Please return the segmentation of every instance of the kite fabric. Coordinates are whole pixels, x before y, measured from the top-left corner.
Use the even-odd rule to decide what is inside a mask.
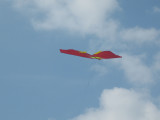
[[[73,55],[87,58],[94,59],[99,59],[97,60],[105,59],[120,58],[122,58],[122,56],[117,55],[113,53],[110,51],[100,51],[92,55],[91,55],[84,51],[80,51],[72,49],[65,50],[61,49],[60,48],[60,52],[63,53]]]

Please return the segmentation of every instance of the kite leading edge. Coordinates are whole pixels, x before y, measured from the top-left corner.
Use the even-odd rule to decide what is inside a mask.
[[[65,49],[60,49],[60,52],[63,53],[73,55],[87,58],[94,59],[99,59],[97,60],[105,59],[120,58],[122,58],[122,56],[117,55],[110,51],[100,51],[92,55],[87,53],[88,52],[82,51],[80,51],[72,49],[64,50]]]

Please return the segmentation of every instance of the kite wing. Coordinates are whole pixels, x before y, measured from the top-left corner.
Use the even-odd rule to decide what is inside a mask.
[[[120,56],[115,54],[110,51],[100,51],[92,55],[92,58],[101,59],[105,59],[118,58],[123,58]]]
[[[94,59],[98,59],[99,60],[104,59],[119,58],[123,58],[120,56],[115,54],[110,51],[100,51],[92,55],[91,55],[84,51],[79,51],[72,49],[65,50],[61,49],[60,48],[60,52],[63,53],[73,55],[87,58]]]
[[[66,50],[60,49],[60,52],[63,53],[73,55],[87,58],[91,58],[91,55],[84,51],[79,51],[71,49]]]

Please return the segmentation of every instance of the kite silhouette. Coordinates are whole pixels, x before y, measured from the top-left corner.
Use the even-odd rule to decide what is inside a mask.
[[[122,56],[117,55],[110,51],[100,51],[96,53],[95,53],[92,55],[84,51],[80,51],[72,49],[64,50],[65,49],[60,49],[60,52],[63,53],[73,55],[87,58],[94,59],[99,59],[97,60],[105,59],[120,58],[122,58]]]

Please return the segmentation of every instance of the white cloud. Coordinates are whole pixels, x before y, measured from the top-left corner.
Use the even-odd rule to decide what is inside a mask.
[[[160,116],[160,110],[150,101],[148,96],[145,94],[131,90],[120,88],[113,88],[115,89],[108,90],[104,90],[101,96],[100,101],[100,107],[98,108],[91,108],[86,111],[86,113],[80,115],[72,119],[73,120],[159,120]]]
[[[153,69],[157,71],[159,71],[160,69],[160,52],[158,53],[154,56],[154,58]]]
[[[127,55],[123,54],[123,58],[121,62],[122,69],[124,70],[125,75],[130,82],[135,84],[136,85],[143,85],[153,83],[154,81],[151,67],[146,65],[143,58],[140,56],[135,56]]]
[[[158,82],[160,78],[160,52],[158,52],[155,56],[154,54],[152,68],[152,72],[154,75],[154,77],[157,81]]]
[[[153,9],[154,12],[156,12],[160,13],[160,8],[156,6],[154,6]]]
[[[114,49],[122,52],[128,50],[133,51],[133,50],[135,51],[137,47],[144,46],[150,46],[155,45],[155,47],[158,47],[160,44],[160,31],[159,29],[151,28],[144,28],[136,26],[137,27],[129,28],[121,28],[119,24],[115,22],[112,23],[114,24],[110,24],[110,26],[106,27],[109,29],[104,30],[105,35],[101,35],[104,37],[102,37],[97,40],[90,40],[90,49],[93,50],[107,50]]]
[[[151,43],[156,43],[159,39],[160,41],[160,30],[158,30],[154,28],[144,28],[140,27],[126,28],[122,28],[122,25],[116,20],[112,18],[112,13],[113,13],[117,10],[121,9],[119,5],[117,0],[14,0],[14,1],[16,8],[25,13],[27,13],[31,20],[33,25],[36,29],[43,29],[48,30],[61,29],[66,30],[72,32],[78,32],[81,34],[92,34],[97,35],[102,42],[103,43],[101,48],[105,48],[102,46],[117,47],[115,44],[118,44],[118,46],[124,46],[128,44],[130,42],[140,44],[142,44],[146,42]],[[158,7],[154,7],[155,10],[159,10]]]
[[[98,73],[98,75],[103,76],[107,74],[110,68],[109,69],[106,67],[111,67],[117,70],[122,71],[123,71],[124,75],[129,83],[135,87],[141,87],[146,88],[151,87],[159,80],[160,66],[160,53],[158,53],[155,55],[153,56],[153,61],[152,59],[152,58],[149,58],[152,62],[150,64],[146,63],[146,59],[148,59],[148,58],[148,56],[144,55],[136,55],[126,54],[121,53],[122,57],[121,59],[114,59],[109,63],[107,62],[109,61],[104,61],[103,64],[96,64],[91,67],[91,71],[92,70]],[[109,65],[107,64],[111,64],[111,66],[107,66]]]
[[[160,36],[160,31],[156,29],[152,28],[146,29],[139,27],[133,27],[135,28],[131,28],[122,30],[122,32],[120,32],[121,37],[124,41],[128,42],[132,42],[140,44],[143,43],[148,42],[152,43],[150,42],[154,42],[158,40],[159,40]]]
[[[26,0],[13,0],[15,1],[15,5],[18,9],[23,10],[25,10],[25,12],[29,12],[35,16],[30,16],[32,20],[32,22],[35,28],[40,29],[64,29],[72,31],[77,31],[81,33],[98,34],[96,35],[102,34],[105,27],[110,25],[113,21],[112,20],[108,20],[108,22],[105,22],[106,18],[109,18],[111,13],[116,10],[120,8],[119,7],[117,0],[66,0]]]
[[[121,67],[123,70],[126,77],[129,82],[135,84],[133,85],[144,87],[148,87],[155,84],[160,77],[159,78],[160,70],[160,52],[157,52],[153,54],[153,57],[141,55],[132,55],[122,54],[123,58],[122,57],[121,61],[113,61],[114,63],[118,63]],[[146,59],[148,59],[150,60],[150,64],[146,63]]]

